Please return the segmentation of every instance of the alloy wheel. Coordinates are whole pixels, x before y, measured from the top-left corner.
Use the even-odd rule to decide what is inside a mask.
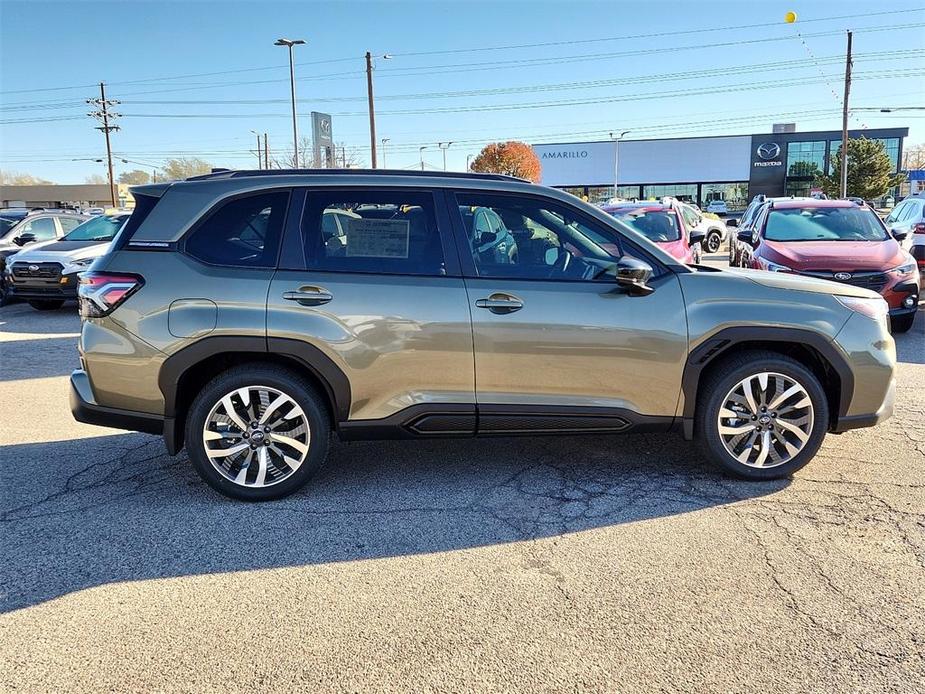
[[[810,396],[805,387],[789,376],[771,372],[761,372],[744,378],[731,389],[724,399],[718,415],[718,431],[726,451],[742,465],[759,468],[771,468],[787,463],[803,450],[811,436],[814,420],[814,410]]]
[[[280,483],[295,473],[307,457],[311,440],[310,426],[303,410],[293,398],[279,390],[268,386],[255,385],[235,389],[218,400],[208,414],[202,434],[204,450],[212,466],[225,478],[238,485],[246,487],[267,487]]]
[[[706,243],[706,248],[709,253],[715,253],[720,249],[721,242],[719,234],[715,233],[712,233],[707,236]]]

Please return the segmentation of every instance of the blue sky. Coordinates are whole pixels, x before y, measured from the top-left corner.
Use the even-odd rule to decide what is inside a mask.
[[[800,130],[839,129],[845,29],[854,28],[855,75],[852,107],[925,106],[925,2],[779,1],[601,2],[229,2],[125,0],[121,2],[0,2],[0,169],[34,174],[60,183],[80,182],[104,167],[86,159],[104,156],[104,143],[82,100],[97,94],[96,82],[106,81],[109,98],[119,99],[120,131],[113,135],[113,148],[119,157],[157,164],[172,156],[198,156],[220,166],[254,167],[252,130],[269,133],[271,152],[291,148],[287,51],[272,44],[280,36],[306,39],[309,44],[296,49],[301,133],[308,134],[312,109],[332,113],[335,141],[369,150],[363,53],[393,54],[392,60],[379,60],[375,71],[379,138],[391,138],[384,153],[388,167],[414,166],[422,145],[427,163],[443,166],[437,142],[455,141],[448,151],[448,168],[457,169],[489,139],[521,139],[530,142],[606,139],[609,131],[631,130],[627,139],[762,132],[778,121],[796,121]],[[925,141],[922,112],[857,112],[851,127],[910,127],[910,143]],[[799,14],[795,25],[783,22],[787,10]],[[118,164],[115,171],[142,167]]]

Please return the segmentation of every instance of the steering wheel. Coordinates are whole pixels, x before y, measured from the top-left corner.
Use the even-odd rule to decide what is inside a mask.
[[[550,267],[549,276],[554,277],[558,275],[564,275],[569,267],[570,266],[572,257],[570,253],[561,248],[558,248],[558,256],[555,261]]]

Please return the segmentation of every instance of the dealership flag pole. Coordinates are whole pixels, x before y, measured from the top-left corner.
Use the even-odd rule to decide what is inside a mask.
[[[843,109],[842,138],[840,161],[840,198],[847,198],[847,165],[848,131],[849,98],[852,66],[852,33],[849,29],[847,32],[847,44]]]

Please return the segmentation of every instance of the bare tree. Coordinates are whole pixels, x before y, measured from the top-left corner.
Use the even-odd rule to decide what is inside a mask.
[[[5,185],[25,185],[48,184],[53,182],[25,173],[15,172],[0,170],[0,184]]]

